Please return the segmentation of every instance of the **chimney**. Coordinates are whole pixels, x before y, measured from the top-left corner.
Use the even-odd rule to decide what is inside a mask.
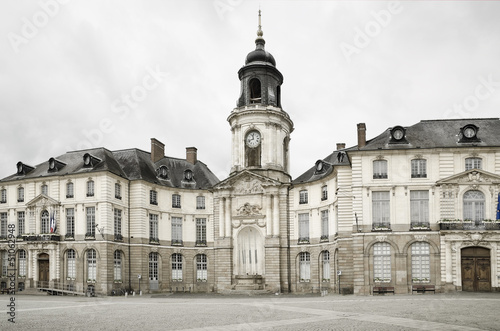
[[[164,147],[165,145],[155,138],[151,138],[151,160],[154,164],[163,158],[164,158]]]
[[[345,149],[346,144],[344,143],[337,143],[336,146],[337,146],[336,150],[340,150]]]
[[[358,124],[357,125],[358,146],[358,150],[366,145],[366,127],[365,123],[360,123]]]
[[[186,161],[194,165],[197,161],[197,148],[193,147],[186,147]]]

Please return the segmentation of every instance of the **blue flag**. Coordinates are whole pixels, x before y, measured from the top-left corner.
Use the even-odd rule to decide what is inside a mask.
[[[500,194],[499,192],[498,196],[497,211],[496,216],[496,220],[500,220]]]

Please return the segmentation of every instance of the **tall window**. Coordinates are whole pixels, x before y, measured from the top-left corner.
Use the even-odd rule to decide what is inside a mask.
[[[0,238],[5,239],[7,238],[7,213],[0,213]]]
[[[328,240],[329,236],[329,211],[327,210],[322,210],[321,213],[321,240]]]
[[[159,279],[158,276],[158,253],[154,252],[153,252],[149,254],[149,280],[157,281]]]
[[[122,238],[121,230],[122,226],[121,227],[122,217],[122,211],[119,209],[115,209],[114,212],[114,231],[115,239],[117,240],[121,240]]]
[[[150,204],[156,205],[158,204],[157,199],[157,192],[153,190],[150,190]]]
[[[2,268],[2,276],[5,277],[7,276],[8,268],[9,264],[8,263],[8,254],[6,250],[2,250],[4,251],[0,251],[1,252]]]
[[[197,218],[196,221],[196,245],[206,245],[206,218]]]
[[[18,257],[19,255],[19,268],[18,272],[19,276],[25,277],[27,273],[27,268],[26,251],[24,250],[19,250]]]
[[[196,209],[205,209],[205,197],[203,196],[197,196],[196,201]]]
[[[41,233],[45,234],[50,232],[49,227],[50,229],[50,221],[49,212],[45,210],[44,210],[41,215]]]
[[[376,179],[383,179],[388,178],[387,163],[387,161],[385,160],[376,160],[374,161],[373,162],[373,178]]]
[[[180,217],[172,217],[172,232],[172,244],[182,244],[182,218]]]
[[[71,279],[76,279],[76,254],[74,250],[73,249],[69,249],[67,252],[67,277]]]
[[[67,230],[66,237],[69,237],[74,238],[75,221],[74,220],[74,208],[67,208],[66,211],[66,226]]]
[[[17,213],[18,215],[18,235],[20,235],[26,233],[25,226],[25,212],[23,211],[21,211]]]
[[[323,281],[329,281],[330,279],[330,256],[329,251],[323,251],[321,255],[322,265],[322,277]]]
[[[299,255],[299,272],[300,282],[309,282],[310,280],[310,253],[306,252],[301,252]]]
[[[207,280],[207,256],[204,254],[198,254],[196,257],[196,262],[197,280],[198,282]]]
[[[68,182],[66,185],[66,198],[73,198],[74,196],[74,186],[72,182]]]
[[[149,217],[150,238],[150,241],[157,242],[159,242],[158,233],[158,215],[156,214],[150,214]]]
[[[0,203],[6,203],[7,201],[7,193],[6,189],[1,189],[0,194]]]
[[[303,213],[298,215],[299,218],[298,223],[299,221],[299,243],[309,243],[309,214],[307,213]]]
[[[466,158],[465,161],[465,170],[478,169],[482,169],[482,159],[480,158],[473,157],[469,158]]]
[[[261,101],[261,85],[260,81],[256,78],[252,78],[249,83],[250,97],[250,103],[260,103]]]
[[[328,189],[327,185],[323,185],[325,186],[322,186],[321,191],[322,191],[321,196],[321,200],[327,200],[328,198]]]
[[[412,267],[412,278],[413,282],[426,282],[430,281],[430,257],[429,244],[426,242],[417,242],[412,244],[411,249],[412,259],[411,257]]]
[[[391,248],[389,244],[385,242],[380,243],[376,243],[374,246],[374,281],[389,282],[391,279]]]
[[[299,193],[299,204],[304,204],[308,203],[308,191],[306,190],[301,190]]]
[[[411,225],[417,225],[428,226],[429,222],[429,191],[423,191],[425,190],[420,191],[414,190],[416,191],[410,191],[410,205],[411,221]]]
[[[41,193],[45,195],[48,195],[48,186],[45,184],[44,183],[41,187]]]
[[[96,251],[93,249],[89,249],[87,252],[87,280],[91,281],[95,281],[97,277],[96,276]]]
[[[18,190],[18,202],[24,202],[24,189],[23,187],[19,187]]]
[[[121,281],[122,279],[122,261],[121,252],[117,250],[117,251],[114,252],[114,280],[117,281]]]
[[[464,218],[465,220],[480,221],[484,220],[485,210],[485,199],[484,195],[481,191],[473,190],[472,191],[468,191],[464,194],[463,199],[463,206]]]
[[[414,178],[425,178],[427,177],[426,166],[426,160],[422,159],[414,159],[416,160],[411,160],[411,177]]]
[[[390,207],[389,209],[390,196],[389,192],[383,191],[373,191],[372,194],[372,201],[373,211],[372,209],[373,225],[376,226],[390,226]]]
[[[172,281],[182,281],[183,277],[182,272],[182,255],[177,253],[173,254],[172,255]]]
[[[87,197],[95,196],[94,195],[94,181],[90,180],[88,181],[87,182]]]
[[[119,183],[115,183],[115,198],[119,199],[123,198],[121,196],[121,185]]]
[[[178,194],[173,194],[172,197],[172,208],[181,208],[181,196]]]
[[[86,232],[86,237],[95,237],[95,207],[87,207],[86,210],[86,219],[87,223]]]

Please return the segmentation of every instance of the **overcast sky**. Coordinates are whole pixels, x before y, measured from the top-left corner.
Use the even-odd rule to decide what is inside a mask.
[[[257,14],[260,4],[266,49],[275,57],[278,68],[285,78],[282,87],[282,106],[294,121],[295,129],[291,136],[291,174],[295,178],[334,150],[337,142],[345,142],[348,147],[356,144],[356,123],[366,122],[368,140],[395,125],[410,126],[424,119],[444,119],[470,117],[499,117],[500,95],[500,1],[403,1],[396,3],[373,1],[260,1],[243,0],[115,1],[51,0],[29,1],[9,0],[0,3],[0,109],[1,115],[0,178],[12,175],[18,160],[33,166],[71,150],[101,147],[116,150],[131,148],[150,150],[150,138],[154,137],[165,143],[166,156],[185,158],[185,147],[198,147],[198,156],[221,180],[227,177],[231,164],[231,133],[227,119],[239,95],[240,84],[237,74],[248,53],[254,49],[258,21]]]

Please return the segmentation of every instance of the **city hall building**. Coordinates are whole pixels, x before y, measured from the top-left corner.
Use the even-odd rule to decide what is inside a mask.
[[[459,291],[499,291],[500,228],[498,209],[500,186],[500,119],[424,120],[406,128],[391,122],[388,129],[369,140],[364,122],[357,125],[357,145],[346,148],[344,143],[328,149],[335,152],[317,161],[311,160],[311,168],[295,179],[291,178],[289,147],[294,125],[291,117],[281,106],[281,88],[283,78],[272,55],[266,49],[260,24],[255,48],[247,55],[245,64],[238,72],[241,90],[236,107],[227,115],[232,137],[232,164],[228,178],[219,180],[197,156],[197,149],[189,146],[183,159],[166,156],[163,143],[153,138],[150,151],[135,149],[112,151],[102,148],[68,152],[57,156],[47,156],[47,161],[34,166],[18,161],[15,173],[0,180],[0,281],[3,288],[9,287],[10,257],[15,255],[15,290],[55,289],[80,293],[92,290],[101,295],[119,294],[131,289],[147,293],[184,291],[191,292],[239,293],[282,292],[311,293],[322,291],[366,295],[383,291],[406,294],[418,288],[440,292]],[[9,250],[8,236],[13,231],[16,239],[15,250]]]

